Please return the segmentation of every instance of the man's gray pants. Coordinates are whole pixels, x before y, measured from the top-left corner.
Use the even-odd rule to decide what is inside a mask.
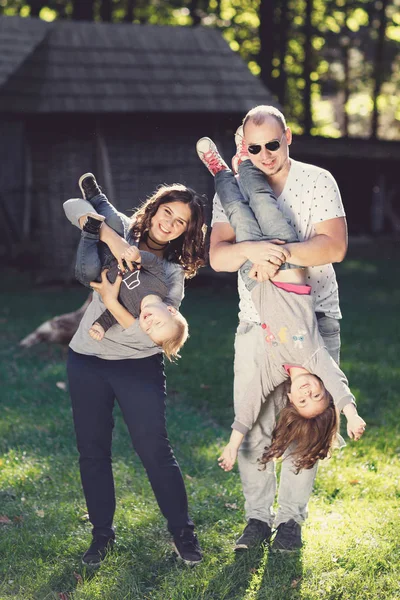
[[[312,490],[317,471],[317,464],[311,469],[299,471],[298,475],[287,450],[283,457],[278,494],[278,509],[276,517],[273,510],[277,484],[274,462],[267,463],[265,470],[261,470],[258,460],[262,455],[265,446],[269,445],[278,414],[287,401],[284,395],[285,383],[280,386],[266,398],[263,389],[260,367],[263,363],[261,353],[266,351],[263,339],[263,331],[260,325],[247,322],[240,322],[235,338],[234,387],[235,402],[244,396],[250,385],[254,385],[255,374],[259,371],[260,398],[262,405],[258,420],[246,436],[239,451],[238,460],[239,469],[245,500],[245,511],[246,519],[257,519],[276,527],[281,523],[293,519],[300,524],[307,518],[307,506]],[[322,316],[318,321],[320,333],[331,356],[339,365],[340,347],[340,328],[339,321],[330,317]]]

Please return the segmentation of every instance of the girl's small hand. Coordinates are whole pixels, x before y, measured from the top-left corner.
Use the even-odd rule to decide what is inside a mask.
[[[224,471],[230,471],[233,467],[237,459],[238,449],[228,443],[224,449],[221,455],[218,459],[219,465]]]
[[[267,263],[262,265],[254,264],[253,265],[249,272],[249,277],[259,282],[263,282],[275,277],[275,276],[279,270],[278,266],[271,263]]]
[[[89,330],[89,335],[94,339],[97,341],[101,341],[103,338],[105,334],[104,328],[97,322],[95,322]]]
[[[366,425],[365,421],[357,414],[349,416],[347,423],[347,432],[350,438],[354,439],[356,441],[360,439],[365,431]]]
[[[102,300],[106,307],[111,302],[115,301],[118,297],[119,292],[122,280],[121,275],[118,275],[114,283],[115,284],[110,283],[107,276],[108,269],[104,269],[101,274],[101,283],[93,281],[94,282],[90,282],[90,286],[96,291],[100,294]]]
[[[122,256],[126,253],[130,251],[131,247],[128,242],[105,224],[101,229],[101,240],[105,242],[108,246],[111,252],[118,262],[119,267],[122,273],[125,269]],[[133,272],[134,268],[130,259],[126,257],[126,264],[129,270]]]
[[[141,260],[141,254],[139,250],[136,246],[130,246],[121,254],[121,258],[125,261],[128,266],[131,265],[131,267],[134,262],[136,267],[140,269],[141,265],[140,266]],[[130,268],[129,266],[130,270],[133,270]]]

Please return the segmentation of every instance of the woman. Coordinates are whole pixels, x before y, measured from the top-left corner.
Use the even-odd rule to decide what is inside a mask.
[[[137,320],[131,325],[131,314],[117,301],[121,277],[113,285],[103,275],[101,283],[92,283],[96,291],[70,344],[67,367],[74,422],[80,459],[81,478],[90,520],[92,524],[92,543],[82,559],[85,565],[99,565],[115,541],[113,525],[115,498],[111,459],[114,398],[118,401],[135,449],[145,468],[161,511],[166,519],[178,556],[189,565],[201,562],[202,555],[188,511],[187,497],[181,472],[174,456],[167,436],[165,413],[166,381],[161,351],[140,328]],[[100,238],[109,248],[124,269],[123,260],[131,270],[133,266],[125,254],[131,243],[166,260],[170,304],[178,308],[184,294],[184,279],[194,276],[205,261],[204,235],[205,231],[203,208],[200,198],[194,191],[182,185],[177,184],[170,186],[163,186],[129,219],[123,215],[126,241],[105,224],[101,227]],[[112,327],[100,344],[87,335],[88,329],[106,308],[112,312],[120,326]],[[68,200],[64,205],[66,215],[73,224],[82,227],[88,214],[93,212],[93,207],[87,200]]]

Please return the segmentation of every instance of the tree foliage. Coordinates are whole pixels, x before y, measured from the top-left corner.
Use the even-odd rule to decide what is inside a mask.
[[[276,97],[286,113],[292,126],[297,133],[333,135],[352,135],[400,139],[400,97],[398,93],[400,78],[400,0],[0,0],[0,13],[11,15],[34,16],[48,20],[67,19],[191,26],[201,25],[218,28],[234,51],[239,52],[253,73],[259,76]]]

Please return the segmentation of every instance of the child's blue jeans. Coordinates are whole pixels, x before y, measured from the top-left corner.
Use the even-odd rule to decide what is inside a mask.
[[[240,185],[245,195],[244,196],[232,171],[228,170],[220,171],[215,177],[215,188],[225,212],[233,229],[235,230],[236,242],[278,239],[288,242],[298,242],[298,237],[293,227],[278,207],[275,196],[264,174],[252,164],[249,159],[240,164],[239,169]],[[248,260],[241,268],[240,272],[247,288],[251,290],[258,283],[247,276],[253,264]],[[282,268],[297,268],[293,264],[283,263]]]
[[[80,240],[77,251],[75,270],[75,275],[78,281],[87,287],[90,287],[90,281],[99,280],[102,269],[108,265],[110,261],[114,258],[107,245],[100,241],[99,235],[89,233],[82,231]],[[97,213],[105,217],[105,223],[122,237],[124,237],[124,226],[118,212],[103,193],[91,198],[90,202]]]

